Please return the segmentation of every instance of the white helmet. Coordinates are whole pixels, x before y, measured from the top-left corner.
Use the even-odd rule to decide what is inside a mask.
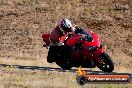
[[[67,28],[71,28],[72,26],[72,24],[70,20],[66,19],[62,19],[60,24],[61,28],[65,28],[63,29]]]

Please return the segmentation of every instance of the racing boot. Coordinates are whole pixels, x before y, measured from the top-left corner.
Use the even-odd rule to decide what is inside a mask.
[[[47,58],[47,62],[52,63],[54,62],[54,58],[53,60],[54,56],[54,52],[55,54],[54,49],[54,47],[52,45],[49,49],[48,55]]]

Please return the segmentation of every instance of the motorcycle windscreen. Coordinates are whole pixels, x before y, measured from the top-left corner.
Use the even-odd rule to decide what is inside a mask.
[[[86,41],[85,42],[86,45],[89,46],[95,46],[100,47],[100,41],[99,43],[100,39],[99,41],[99,35],[95,34],[93,34],[92,37],[93,37],[93,41],[92,42]]]

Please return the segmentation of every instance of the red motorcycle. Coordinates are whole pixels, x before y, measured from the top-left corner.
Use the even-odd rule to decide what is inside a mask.
[[[59,66],[64,69],[71,69],[73,67],[77,67],[82,66],[84,68],[95,68],[96,66],[101,70],[105,72],[112,72],[114,70],[114,66],[113,62],[110,57],[102,48],[102,44],[103,40],[99,35],[94,33],[91,31],[87,32],[86,30],[85,33],[86,34],[75,34],[69,35],[65,42],[65,46],[71,47],[71,49],[70,51],[66,51],[66,47],[65,49],[61,49],[61,47],[58,51],[56,48],[57,53],[55,54],[57,55],[53,57],[56,58],[54,61]],[[44,43],[45,41],[44,47],[49,47],[49,42],[50,44],[49,40],[50,34],[43,34],[43,36],[42,36]],[[67,55],[62,52],[69,52],[68,55]],[[90,37],[89,38],[89,33],[92,36]]]

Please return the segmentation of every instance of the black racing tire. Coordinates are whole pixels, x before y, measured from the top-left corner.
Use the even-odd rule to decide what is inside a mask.
[[[112,72],[114,70],[114,65],[112,60],[111,57],[107,53],[103,53],[99,55],[99,57],[98,58],[100,62],[94,61],[97,67],[101,70],[105,72]],[[101,63],[100,63],[101,62]]]
[[[58,60],[57,59],[56,64],[62,68],[62,69],[67,70],[71,70],[72,66],[70,61],[62,60]],[[62,59],[63,59],[63,58],[62,57]]]

